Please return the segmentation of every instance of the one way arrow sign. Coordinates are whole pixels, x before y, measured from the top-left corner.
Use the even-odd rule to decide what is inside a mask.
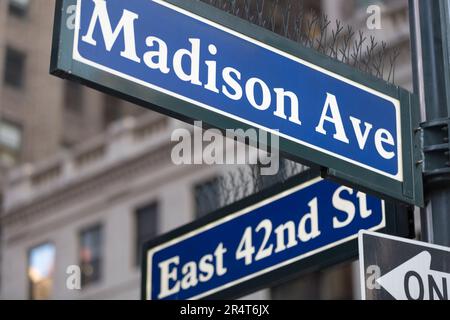
[[[450,283],[450,274],[442,272],[430,270],[432,255],[427,251],[425,251],[375,281],[377,282],[397,300],[448,300],[448,283]]]
[[[362,299],[373,300],[449,300],[450,268],[450,248],[438,246],[416,241],[380,234],[368,232],[361,232],[359,238],[362,294]]]

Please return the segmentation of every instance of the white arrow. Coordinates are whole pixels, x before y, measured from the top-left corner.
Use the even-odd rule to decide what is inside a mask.
[[[450,274],[431,270],[431,254],[427,250],[418,255],[376,280],[379,284],[397,300],[449,300],[448,286],[450,283]]]

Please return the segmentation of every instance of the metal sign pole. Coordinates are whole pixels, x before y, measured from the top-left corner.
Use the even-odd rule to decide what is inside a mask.
[[[419,94],[422,106],[422,132],[424,163],[425,190],[427,201],[427,208],[422,213],[424,219],[422,229],[424,240],[438,244],[450,246],[450,170],[449,141],[450,135],[449,130],[450,86],[450,62],[448,33],[450,29],[449,0],[430,1],[426,0],[410,0],[410,14],[413,49],[414,86],[415,92]]]

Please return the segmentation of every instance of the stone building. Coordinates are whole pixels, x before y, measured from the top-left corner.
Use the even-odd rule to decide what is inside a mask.
[[[125,115],[143,113],[142,109],[106,95],[94,91],[77,84],[63,81],[49,75],[49,69],[55,0],[40,1],[32,0],[2,0],[0,4],[0,184],[4,184],[3,178],[12,167],[41,160],[63,149],[69,148],[79,142],[104,131],[109,124]]]
[[[103,134],[80,145],[68,152],[62,152],[36,165],[25,166],[12,172],[9,177],[8,188],[5,194],[3,225],[3,271],[2,296],[7,298],[120,299],[139,299],[140,272],[138,251],[143,241],[195,219],[199,206],[195,200],[199,188],[213,180],[217,174],[217,167],[206,167],[174,166],[171,161],[171,131],[180,124],[164,117],[149,114],[138,119],[130,118],[117,122]],[[66,284],[68,268],[73,265],[82,267],[82,290],[68,290]],[[34,269],[41,270],[39,281],[33,281],[29,271]],[[36,290],[41,286],[49,286],[47,290]]]
[[[74,83],[62,81],[50,75],[49,68],[52,38],[54,7],[55,0],[38,1],[26,0],[5,0],[0,2],[0,117],[2,130],[0,136],[0,167],[3,171],[18,164],[37,161],[57,152],[61,147],[66,148],[103,131],[109,124],[123,115],[142,112],[141,109]]]

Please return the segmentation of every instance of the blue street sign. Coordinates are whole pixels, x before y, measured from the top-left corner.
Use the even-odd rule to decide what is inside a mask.
[[[378,230],[386,226],[384,201],[320,178],[315,178],[237,211],[197,227],[184,229],[174,235],[169,235],[155,241],[144,250],[144,298],[158,300],[175,299],[198,299],[210,296],[216,293],[289,266],[299,261],[344,244],[356,238],[359,230]]]
[[[420,153],[417,147],[420,136],[412,134],[418,123],[414,96],[404,90],[360,73],[352,68],[200,2],[191,0],[63,0],[57,5],[54,44],[51,72],[62,77],[68,77],[185,121],[202,120],[211,126],[222,129],[255,128],[280,136],[280,150],[287,157],[325,168],[323,172],[343,183],[419,206],[423,204],[421,169],[418,165]],[[74,31],[67,30],[66,24],[74,19],[68,14],[76,3]]]
[[[78,8],[74,49],[74,59],[88,65],[200,107],[281,136],[294,142],[336,157],[399,181],[403,181],[400,101],[298,58],[216,24],[164,1],[81,0]]]

